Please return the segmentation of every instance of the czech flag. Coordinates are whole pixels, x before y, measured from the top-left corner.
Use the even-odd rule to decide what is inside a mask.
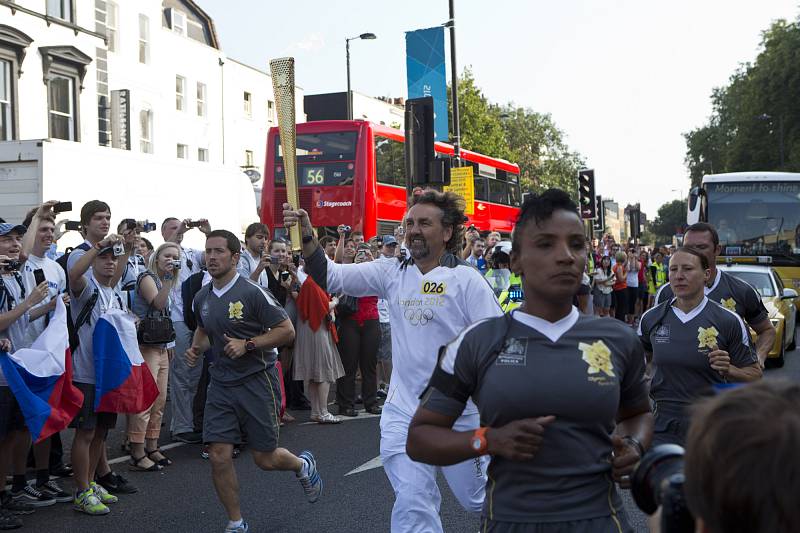
[[[93,346],[96,382],[95,411],[100,412],[125,413],[133,414],[146,410],[153,404],[159,393],[157,385],[139,350],[134,319],[130,314],[120,310],[113,309],[108,311],[99,318],[93,332]]]
[[[0,352],[0,365],[11,390],[19,404],[34,442],[38,442],[66,428],[79,411],[83,402],[83,395],[72,383],[72,363],[66,319],[66,307],[59,297],[54,314],[49,324],[30,348],[21,349],[12,354]]]

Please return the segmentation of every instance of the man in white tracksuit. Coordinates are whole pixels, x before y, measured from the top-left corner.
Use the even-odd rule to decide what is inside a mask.
[[[313,234],[313,228],[306,212],[284,204],[284,220],[286,227],[300,222],[306,271],[328,292],[360,297],[373,295],[388,301],[392,333],[393,370],[389,390],[382,414],[380,453],[384,468],[396,495],[391,521],[391,532],[442,532],[439,511],[441,497],[436,482],[436,467],[412,461],[406,454],[406,442],[409,424],[438,359],[439,349],[453,339],[466,327],[485,318],[502,315],[502,311],[490,287],[480,273],[455,255],[460,250],[466,218],[463,213],[463,201],[455,194],[426,191],[415,197],[404,222],[406,226],[405,243],[412,257],[404,261],[384,260],[353,264],[337,264],[327,259]],[[449,485],[463,507],[469,512],[480,513],[483,504],[488,456],[441,468]],[[480,424],[476,406],[470,401],[454,427],[464,431],[478,428]]]

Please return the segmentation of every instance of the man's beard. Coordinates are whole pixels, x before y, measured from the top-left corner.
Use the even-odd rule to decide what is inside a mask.
[[[415,244],[413,239],[409,244],[409,248],[412,258],[416,260],[426,259],[431,253],[426,241],[424,240],[420,243]]]

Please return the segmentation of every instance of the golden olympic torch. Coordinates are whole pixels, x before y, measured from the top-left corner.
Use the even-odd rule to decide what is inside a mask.
[[[295,210],[300,208],[299,201],[296,155],[296,127],[294,58],[288,57],[270,60],[270,68],[277,111],[281,150],[283,155],[283,164],[285,171],[285,177],[287,196],[287,201]],[[299,251],[303,248],[299,223],[289,229],[292,251]]]

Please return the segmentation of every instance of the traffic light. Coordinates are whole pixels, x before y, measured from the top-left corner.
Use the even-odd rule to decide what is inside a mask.
[[[638,204],[636,206],[629,210],[630,232],[630,236],[634,239],[638,239],[641,235],[641,223],[640,208]]]
[[[594,219],[597,215],[595,192],[594,173],[594,169],[584,169],[579,171],[578,181],[579,193],[579,206],[581,218],[586,219]]]
[[[409,192],[413,186],[450,185],[450,159],[436,157],[434,149],[434,114],[432,97],[424,97],[406,100],[405,113],[405,170]]]
[[[595,210],[596,216],[593,223],[593,229],[597,232],[601,232],[605,229],[604,212],[602,197],[598,195],[594,198],[596,199],[595,206]]]

